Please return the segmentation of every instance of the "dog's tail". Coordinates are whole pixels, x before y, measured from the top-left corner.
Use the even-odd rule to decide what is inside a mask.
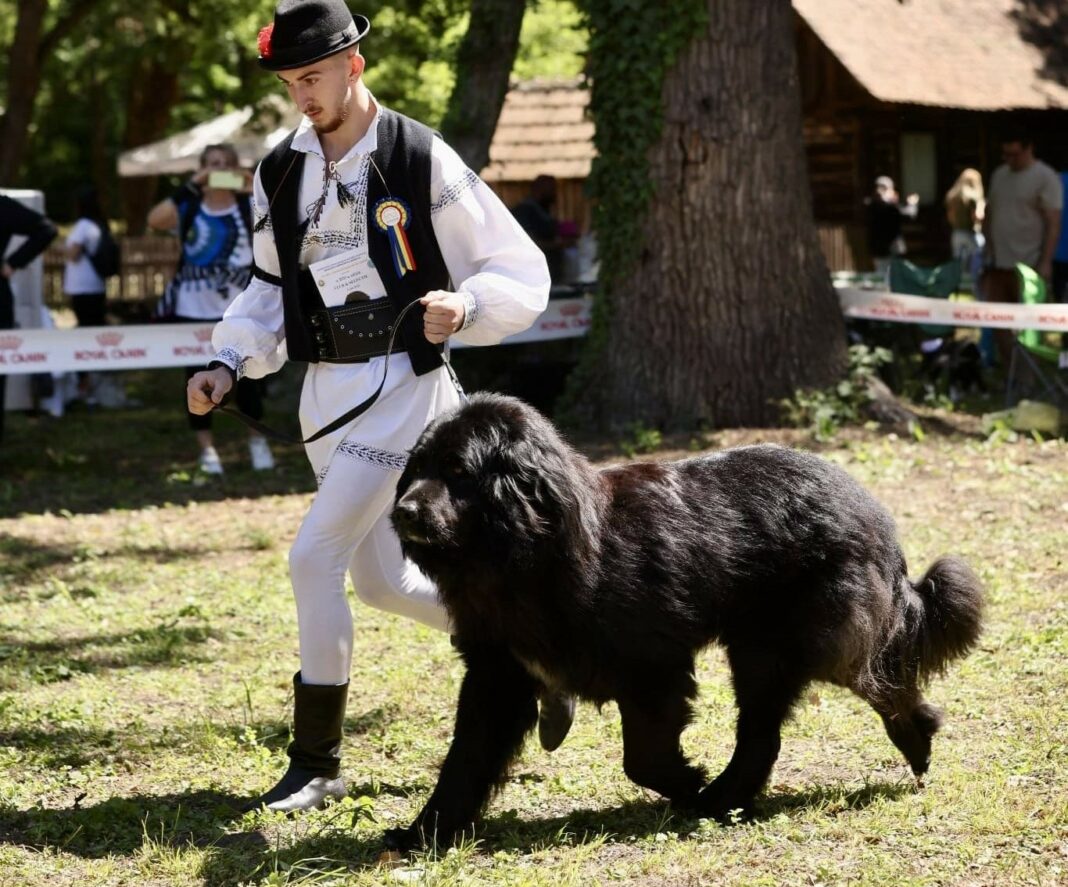
[[[905,651],[908,659],[914,663],[921,680],[942,672],[951,661],[965,655],[977,642],[981,629],[983,602],[982,589],[978,578],[964,560],[956,557],[941,557],[934,562],[918,582],[903,580],[906,630]]]

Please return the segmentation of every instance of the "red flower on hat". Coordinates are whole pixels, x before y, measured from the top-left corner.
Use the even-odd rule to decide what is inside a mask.
[[[270,58],[271,54],[271,40],[274,24],[272,23],[261,29],[258,34],[258,47],[260,58]]]

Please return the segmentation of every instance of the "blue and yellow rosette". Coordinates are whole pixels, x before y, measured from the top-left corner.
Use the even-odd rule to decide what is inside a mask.
[[[376,203],[373,214],[376,226],[389,237],[395,269],[399,277],[403,277],[407,272],[416,270],[416,264],[410,243],[405,232],[410,222],[411,212],[406,203],[398,198],[388,197],[380,200]]]

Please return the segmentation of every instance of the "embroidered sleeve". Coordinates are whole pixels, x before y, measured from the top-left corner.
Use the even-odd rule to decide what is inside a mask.
[[[471,170],[465,167],[460,175],[442,187],[439,197],[431,206],[431,216],[436,215],[460,200],[465,192],[475,187],[482,180]]]
[[[224,364],[234,371],[236,380],[245,377],[245,370],[248,359],[242,356],[236,349],[229,347],[225,347],[216,353],[214,360]]]
[[[494,344],[529,327],[547,305],[550,281],[545,257],[493,191],[467,168],[457,154],[440,140],[434,140],[432,152],[431,193],[433,229],[455,289],[464,299],[466,316],[462,327],[452,338],[469,345]]]

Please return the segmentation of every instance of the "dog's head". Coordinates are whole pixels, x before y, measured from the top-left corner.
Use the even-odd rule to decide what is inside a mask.
[[[596,474],[585,459],[569,448],[545,417],[516,398],[485,394],[473,396],[469,402],[430,425],[412,450],[398,486],[391,519],[406,555],[433,577],[442,566],[476,562],[503,565],[528,559],[545,544],[588,550],[596,521]]]

